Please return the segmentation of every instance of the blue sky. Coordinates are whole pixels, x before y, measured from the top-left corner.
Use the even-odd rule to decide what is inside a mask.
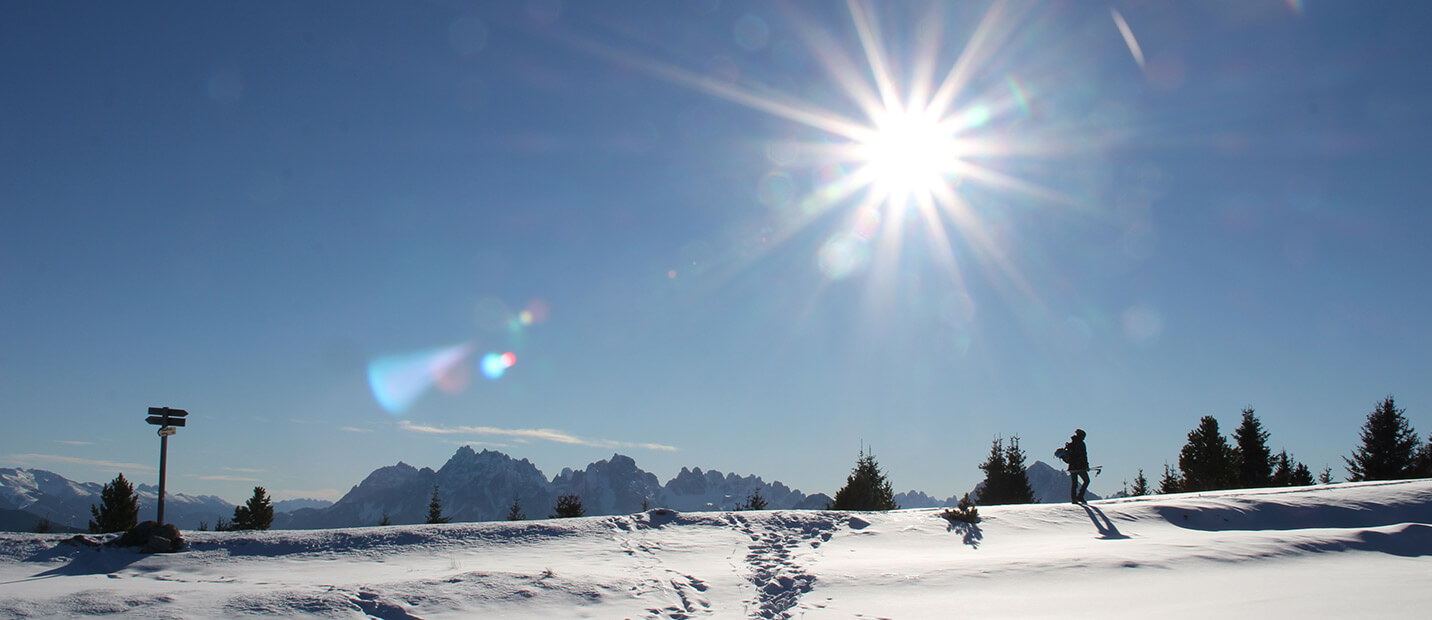
[[[1351,451],[1367,412],[1391,393],[1421,433],[1431,432],[1426,284],[1429,176],[1429,6],[1419,2],[1309,2],[785,3],[728,1],[526,2],[7,4],[0,6],[0,329],[0,465],[45,468],[79,480],[157,480],[158,440],[143,419],[150,405],[192,412],[170,447],[170,490],[242,500],[258,484],[280,497],[338,497],[373,469],[399,461],[438,468],[462,443],[530,459],[549,476],[621,452],[665,481],[684,465],[759,475],[810,492],[835,492],[866,445],[898,487],[944,497],[973,487],[992,438],[1018,435],[1032,458],[1048,459],[1076,427],[1087,429],[1092,460],[1107,467],[1092,489],[1106,495],[1141,468],[1154,479],[1204,415],[1215,415],[1230,434],[1243,407],[1253,407],[1280,447],[1319,472]]]

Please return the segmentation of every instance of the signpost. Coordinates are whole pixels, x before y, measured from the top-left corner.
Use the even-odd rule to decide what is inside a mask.
[[[185,426],[185,417],[189,414],[185,410],[162,407],[150,407],[148,411],[150,416],[145,419],[150,424],[159,425],[158,434],[161,439],[161,449],[157,506],[157,521],[159,525],[164,525],[164,506],[166,479],[167,451],[167,441],[169,436],[176,434],[178,427]]]

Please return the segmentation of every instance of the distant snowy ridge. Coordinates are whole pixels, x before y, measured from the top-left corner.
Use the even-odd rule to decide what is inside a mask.
[[[90,507],[99,503],[103,484],[92,482],[73,482],[58,474],[44,470],[16,468],[0,468],[0,509],[18,510],[50,521],[55,524],[84,530],[92,516]],[[220,518],[231,518],[235,506],[222,499],[211,495],[194,496],[181,493],[166,492],[165,511],[166,521],[188,529],[197,528],[202,521],[213,527]],[[157,511],[157,487],[130,479],[138,496],[141,520],[155,519]]]
[[[393,524],[424,522],[433,490],[437,486],[444,516],[456,522],[504,520],[516,499],[526,519],[547,518],[560,495],[572,494],[580,496],[586,515],[632,514],[647,508],[663,507],[684,511],[732,510],[758,490],[770,509],[823,508],[830,500],[825,494],[807,495],[777,482],[768,483],[760,478],[685,467],[664,485],[654,475],[639,468],[633,458],[618,453],[579,470],[565,468],[550,480],[529,461],[490,450],[476,451],[464,445],[440,469],[416,468],[403,462],[377,469],[330,507],[276,514],[274,528],[311,529],[374,525],[386,518]]]
[[[579,495],[587,515],[633,514],[647,508],[663,507],[683,511],[733,510],[758,491],[770,509],[825,509],[831,498],[823,493],[809,495],[776,481],[767,483],[761,477],[684,467],[663,485],[656,476],[639,468],[633,458],[619,454],[577,470],[565,468],[550,480],[527,459],[515,459],[502,452],[460,447],[440,469],[418,468],[403,462],[376,469],[335,503],[318,500],[288,500],[275,503],[274,529],[319,529],[375,525],[385,520],[398,525],[424,522],[434,487],[438,488],[444,515],[456,522],[504,520],[516,498],[526,519],[546,518],[561,494]],[[60,525],[83,529],[90,518],[90,506],[99,503],[101,483],[77,483],[45,470],[0,469],[0,509],[18,510]],[[231,520],[235,506],[217,497],[169,493],[166,497],[166,520],[185,529],[197,529],[202,523],[214,528],[220,519]],[[1038,502],[1068,502],[1068,474],[1037,460],[1026,469]],[[894,496],[901,508],[955,506],[962,494],[941,500],[916,490]],[[156,487],[134,481],[140,498],[141,520],[154,519]],[[34,525],[21,514],[0,521],[0,528],[29,529]]]

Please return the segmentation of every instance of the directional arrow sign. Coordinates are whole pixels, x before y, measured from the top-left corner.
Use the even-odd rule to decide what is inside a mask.
[[[186,426],[186,420],[182,418],[171,418],[163,416],[150,416],[146,418],[146,422],[156,425],[165,426]]]
[[[174,409],[166,407],[150,407],[148,411],[150,416],[167,416],[172,418],[179,417],[184,417],[188,415],[187,410],[178,409]]]

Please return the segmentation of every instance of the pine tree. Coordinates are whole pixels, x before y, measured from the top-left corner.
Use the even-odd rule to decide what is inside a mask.
[[[1005,454],[1006,474],[1009,484],[1011,498],[1007,503],[1012,504],[1035,503],[1034,493],[1028,479],[1025,462],[1025,454],[1019,444],[1020,437],[1016,435],[1011,438]]]
[[[894,500],[894,494],[891,484],[880,470],[873,454],[865,454],[862,449],[856,466],[848,477],[846,485],[837,492],[829,507],[833,510],[862,510],[866,511],[899,509]]]
[[[1182,482],[1177,473],[1169,464],[1164,463],[1164,472],[1160,480],[1159,488],[1157,492],[1160,494],[1165,494],[1178,493],[1182,492]]]
[[[1419,442],[1418,437],[1404,416],[1405,409],[1396,409],[1393,397],[1389,396],[1369,414],[1361,432],[1362,445],[1353,453],[1352,458],[1344,457],[1351,481],[1394,480],[1417,477],[1415,457]]]
[[[1324,470],[1319,474],[1318,479],[1319,484],[1327,485],[1333,483],[1332,473],[1331,475],[1332,468],[1329,466],[1325,466]]]
[[[1130,496],[1143,496],[1151,494],[1152,490],[1149,485],[1149,482],[1141,469],[1139,469],[1129,493]]]
[[[1188,434],[1188,443],[1180,450],[1179,467],[1181,471],[1181,488],[1185,491],[1199,491],[1231,488],[1235,472],[1233,461],[1233,451],[1219,431],[1217,420],[1211,416],[1204,416],[1200,421],[1199,426]]]
[[[547,518],[574,518],[584,516],[585,511],[579,496],[574,494],[566,494],[558,497],[556,505],[554,507],[554,512]]]
[[[515,494],[512,502],[505,520],[512,521],[518,521],[525,520],[526,516],[521,507],[520,500]]]
[[[437,524],[448,523],[451,519],[443,515],[441,502],[439,498],[439,487],[434,485],[425,523],[430,524]]]
[[[233,530],[266,530],[271,527],[274,513],[270,500],[263,486],[256,486],[252,497],[246,503],[235,508],[234,517],[231,526]]]
[[[1295,486],[1310,486],[1314,484],[1314,479],[1310,469],[1304,464],[1293,459],[1285,450],[1281,450],[1279,454],[1273,458],[1275,469],[1269,484],[1276,487]]]
[[[1034,503],[1034,495],[1028,479],[1024,464],[1025,455],[1019,447],[1019,437],[1011,437],[1009,446],[1005,447],[1001,438],[997,438],[993,441],[990,454],[986,461],[978,467],[986,473],[984,485],[978,493],[979,501],[985,505],[1020,504]]]
[[[385,512],[382,516],[381,520],[376,524],[379,526],[388,526],[393,525],[389,514]]]
[[[104,485],[101,492],[101,502],[98,506],[92,505],[91,510],[93,518],[89,523],[90,533],[99,533],[122,532],[134,528],[138,522],[138,499],[132,484],[121,473],[112,481]]]
[[[1292,486],[1293,472],[1294,468],[1291,457],[1287,454],[1286,450],[1282,450],[1277,456],[1273,458],[1275,465],[1274,471],[1270,478],[1270,484],[1277,487]]]
[[[1242,488],[1253,488],[1269,486],[1273,469],[1271,453],[1266,443],[1270,433],[1265,430],[1251,408],[1244,408],[1242,412],[1242,422],[1235,432],[1235,445],[1234,450],[1237,474],[1237,485]]]
[[[754,489],[748,495],[745,501],[737,505],[736,510],[740,511],[766,510],[768,506],[767,502],[761,494],[759,489]]]
[[[1428,442],[1420,445],[1417,450],[1415,457],[1416,467],[1415,465],[1416,477],[1432,477],[1432,436],[1429,436]]]
[[[33,528],[33,533],[41,533],[41,534],[53,532],[54,527],[53,524],[48,517],[42,517]]]

